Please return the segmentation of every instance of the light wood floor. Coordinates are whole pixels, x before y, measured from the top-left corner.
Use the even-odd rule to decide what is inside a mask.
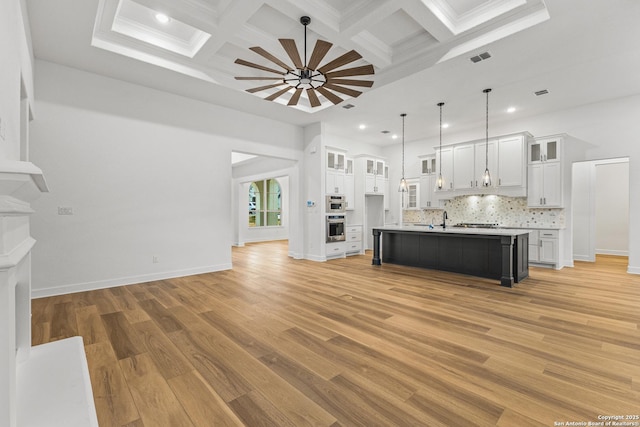
[[[492,281],[454,274],[387,265],[372,267],[370,255],[319,263],[288,259],[286,242],[274,242],[233,249],[234,270],[230,271],[33,300],[33,345],[82,334],[85,345],[100,426],[134,427],[221,426],[553,426],[554,422],[597,421],[599,415],[640,415],[640,276],[625,274],[627,258],[599,257],[597,263],[581,263],[561,271],[531,268],[530,277],[514,288],[502,288]]]

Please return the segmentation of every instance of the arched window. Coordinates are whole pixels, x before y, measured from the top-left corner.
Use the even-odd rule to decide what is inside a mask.
[[[281,189],[277,180],[275,178],[252,182],[249,187],[249,227],[278,226],[282,225],[282,210]]]

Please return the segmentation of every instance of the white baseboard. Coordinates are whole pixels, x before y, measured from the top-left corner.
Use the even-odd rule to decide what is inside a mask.
[[[627,272],[630,274],[639,274],[640,276],[640,267],[638,267],[628,266]]]
[[[164,272],[135,276],[117,278],[91,282],[73,284],[41,289],[32,289],[31,295],[32,299],[37,298],[68,294],[87,291],[128,285],[187,276],[226,270],[233,268],[231,263],[214,265],[188,269]]]
[[[628,251],[618,250],[597,249],[595,251],[596,254],[603,255],[626,256],[628,256]]]
[[[574,261],[594,262],[595,262],[595,259],[587,255],[574,255]]]
[[[326,257],[319,256],[315,255],[306,255],[304,258],[308,260],[319,262],[324,262],[326,261]]]

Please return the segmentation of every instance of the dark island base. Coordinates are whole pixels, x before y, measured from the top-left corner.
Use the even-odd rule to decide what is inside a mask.
[[[372,264],[380,266],[381,262],[447,271],[500,280],[502,286],[511,287],[528,276],[528,233],[515,236],[463,235],[430,232],[426,233],[379,230],[374,230],[374,254]],[[380,234],[383,234],[382,243],[382,258],[380,258]]]

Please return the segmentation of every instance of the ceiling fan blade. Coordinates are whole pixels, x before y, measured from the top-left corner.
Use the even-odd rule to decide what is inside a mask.
[[[308,68],[315,70],[324,57],[325,57],[329,50],[333,45],[332,43],[321,40],[317,40],[316,44],[314,48],[308,64]]]
[[[333,78],[329,78],[326,82],[333,84],[347,85],[367,87],[372,87],[372,86],[374,82],[369,80],[357,80],[345,79]]]
[[[362,94],[362,92],[353,89],[347,88],[330,83],[326,83],[324,86],[325,88],[330,89],[334,91],[339,92],[344,94],[355,98]]]
[[[283,82],[278,83],[269,85],[262,86],[249,89],[246,90],[247,92],[252,93],[258,92],[264,90],[280,86],[286,83]]]
[[[237,59],[236,58],[235,63],[253,68],[259,69],[264,71],[271,72],[277,74],[282,75],[286,74],[281,71],[270,68],[257,64],[247,61],[241,59]]]
[[[274,93],[271,95],[263,99],[267,100],[272,101],[276,99],[282,95],[290,90],[291,88],[292,87],[288,86],[287,87]]]
[[[318,98],[316,94],[314,89],[306,89],[307,93],[310,103],[311,107],[317,107],[321,105],[321,103]]]
[[[338,104],[344,100],[338,96],[334,94],[324,87],[319,87],[315,89],[328,99],[334,104]]]
[[[318,70],[324,74],[332,70],[362,58],[360,54],[353,49],[330,62],[319,68]]]
[[[337,71],[326,74],[327,79],[332,79],[336,77],[340,77],[353,76],[363,75],[374,74],[374,67],[371,65],[364,65],[366,66],[361,66]]]
[[[294,39],[279,39],[280,42],[284,49],[295,66],[296,67],[301,69],[303,66],[296,44]]]
[[[283,78],[281,77],[235,77],[236,80],[283,80]]]
[[[288,71],[292,70],[289,66],[278,58],[268,52],[262,48],[260,47],[252,47],[249,49],[258,54],[276,64]]]
[[[297,105],[300,97],[303,90],[302,88],[298,88],[294,93],[290,99],[287,105],[292,106],[293,106]]]

